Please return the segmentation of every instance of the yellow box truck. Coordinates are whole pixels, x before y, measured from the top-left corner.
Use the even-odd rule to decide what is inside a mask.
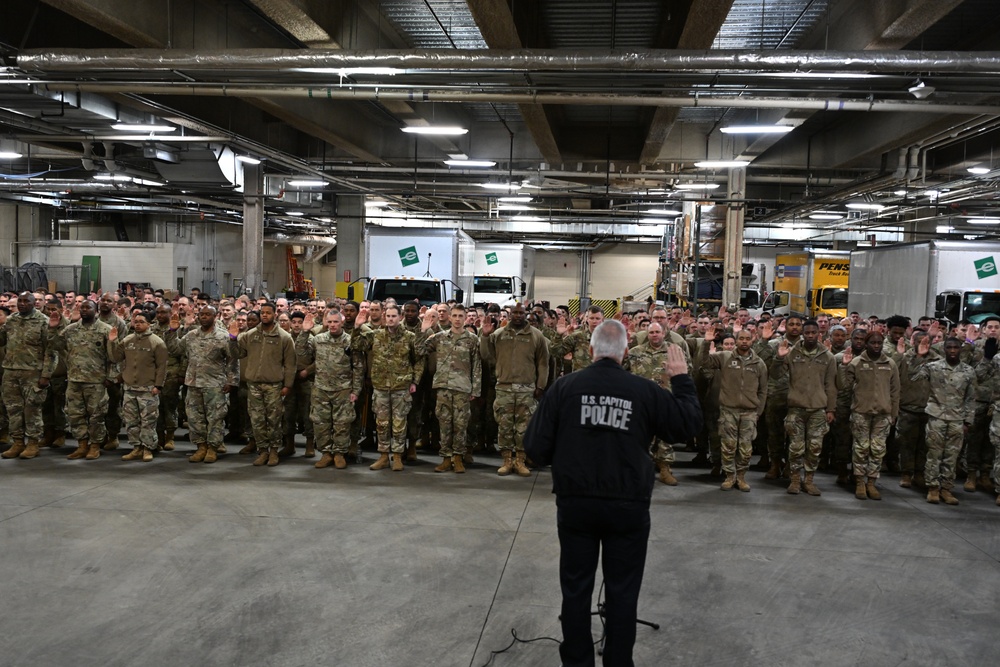
[[[846,251],[807,250],[778,254],[775,261],[774,289],[766,298],[762,307],[752,314],[768,312],[774,315],[796,314],[805,317],[815,317],[822,313],[838,318],[846,317],[847,313],[850,266],[850,253]]]

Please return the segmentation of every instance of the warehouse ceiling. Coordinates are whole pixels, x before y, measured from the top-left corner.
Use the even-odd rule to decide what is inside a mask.
[[[0,42],[6,66],[0,74],[0,148],[23,157],[0,159],[0,197],[52,207],[67,224],[119,210],[125,216],[240,222],[243,209],[241,158],[260,158],[265,176],[267,226],[274,231],[335,235],[344,196],[365,195],[369,220],[388,224],[460,224],[480,239],[656,240],[670,216],[649,211],[681,211],[685,201],[709,201],[741,208],[760,242],[788,240],[780,231],[796,224],[812,243],[862,239],[875,230],[982,236],[997,233],[1000,121],[1000,16],[991,0],[261,0],[5,0],[0,9]],[[732,126],[782,126],[783,133],[730,134]],[[460,127],[462,135],[428,135],[402,131],[441,126]],[[730,179],[730,167],[697,166],[703,160],[748,162]],[[120,124],[163,125],[167,131],[112,127]]]

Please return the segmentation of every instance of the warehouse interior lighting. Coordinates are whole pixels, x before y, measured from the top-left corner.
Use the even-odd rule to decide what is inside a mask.
[[[456,167],[483,168],[488,168],[496,165],[496,161],[482,160],[469,160],[449,159],[443,163],[449,166]]]
[[[8,139],[9,140],[0,140],[0,159],[16,159],[22,157],[22,154],[17,145],[16,141]]]
[[[173,132],[178,129],[174,126],[158,124],[139,124],[117,123],[112,125],[112,129],[118,131],[141,132],[157,133],[160,132]]]
[[[695,162],[695,167],[708,169],[725,168],[736,168],[748,166],[749,161],[741,160],[706,160],[704,161]]]
[[[980,225],[995,225],[1000,224],[1000,218],[996,217],[980,217],[978,218],[967,218],[966,220],[969,224]]]
[[[879,211],[883,210],[886,206],[880,204],[861,202],[853,202],[845,204],[847,208],[859,210],[864,210]]]
[[[643,212],[646,214],[654,215],[673,216],[679,216],[684,213],[681,211],[666,209],[649,209]]]
[[[908,193],[907,192],[906,190],[897,190],[892,193],[896,196],[904,196]]]
[[[522,183],[494,183],[480,183],[479,186],[486,189],[501,190],[516,190],[522,187]]]
[[[713,190],[719,188],[721,184],[715,183],[681,183],[676,186],[677,189],[682,190]]]
[[[989,173],[992,169],[985,167],[975,166],[977,167],[970,167],[966,170],[970,173],[976,175],[984,175]]]
[[[505,196],[498,198],[498,202],[511,203],[528,203],[532,201],[532,196]]]
[[[237,161],[245,164],[253,165],[257,165],[261,163],[261,160],[247,155],[237,155],[236,158]]]
[[[297,217],[301,217],[305,215],[304,212],[300,211],[289,211],[286,215]]]
[[[93,179],[100,181],[110,181],[127,182],[132,181],[132,177],[125,174],[100,173],[95,175]]]
[[[919,78],[913,85],[908,88],[908,92],[917,99],[920,100],[926,99],[936,91],[936,87],[928,85]]]
[[[809,215],[808,218],[815,220],[838,220],[843,218],[845,216],[843,214],[829,213],[824,213],[818,212]]]
[[[289,180],[287,185],[294,187],[321,187],[326,185],[326,181],[322,180],[304,179]]]
[[[366,208],[382,208],[388,206],[390,202],[383,200],[369,200],[364,203]]]
[[[407,126],[400,129],[405,133],[424,135],[453,136],[466,134],[469,129],[456,126]]]
[[[721,128],[720,131],[726,134],[781,134],[789,132],[793,130],[795,126],[785,125],[747,125],[743,126],[730,126]]]

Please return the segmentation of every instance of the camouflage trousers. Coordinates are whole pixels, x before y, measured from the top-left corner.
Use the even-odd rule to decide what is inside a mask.
[[[284,407],[281,392],[284,385],[280,382],[274,383],[248,382],[248,408],[253,434],[258,451],[281,447],[284,424]]]
[[[990,439],[994,447],[994,456],[991,477],[996,484],[1000,485],[1000,411],[999,406],[994,406],[992,418],[990,423],[989,432]]]
[[[351,390],[325,390],[313,387],[311,393],[311,407],[310,412],[312,427],[316,448],[323,452],[346,454],[351,443],[351,435],[352,423],[356,418],[355,404],[350,401]]]
[[[748,409],[729,408],[724,406],[720,408],[718,427],[721,441],[721,466],[723,471],[728,474],[748,470],[752,450],[753,441],[756,436],[758,416],[756,410]]]
[[[43,433],[42,407],[48,390],[37,385],[41,376],[40,372],[32,371],[5,369],[3,377],[2,391],[3,401],[8,414],[10,441],[13,444],[21,443],[26,435],[29,440],[41,440]]]
[[[188,386],[185,407],[190,434],[190,441],[196,445],[205,444],[216,449],[223,442],[224,420],[228,407],[227,395],[220,388],[202,388]]]
[[[9,423],[6,406],[2,399],[2,388],[3,370],[0,368],[0,432],[7,432],[9,427]]]
[[[91,443],[104,443],[108,438],[106,427],[106,413],[108,405],[108,394],[103,382],[93,383],[70,382],[67,385],[67,391],[65,409],[72,435],[76,440],[89,439]]]
[[[156,430],[174,432],[178,427],[178,409],[181,397],[182,377],[171,377],[167,376],[159,396],[160,407],[159,408]]]
[[[498,446],[501,451],[508,450],[523,451],[523,437],[529,422],[537,406],[537,401],[534,397],[534,384],[497,384],[494,405],[494,414],[498,427]]]
[[[901,408],[896,425],[896,439],[899,444],[900,466],[903,473],[911,474],[915,473],[923,473],[926,463],[927,454],[926,437],[926,429],[929,417],[923,412],[912,412]]]
[[[66,376],[51,377],[48,393],[43,408],[43,424],[45,429],[50,429],[56,432],[57,436],[67,432],[67,421],[65,413],[66,392],[68,380]]]
[[[890,416],[886,414],[862,414],[854,412],[851,416],[851,428],[853,439],[853,450],[852,463],[854,476],[878,478],[886,449],[886,441],[890,428]]]
[[[830,426],[828,437],[830,444],[830,459],[832,463],[845,466],[852,460],[851,409],[837,408],[834,421]]]
[[[122,428],[121,408],[124,390],[124,385],[120,382],[114,382],[107,388],[108,402],[105,418],[105,426],[109,440],[116,440]]]
[[[788,412],[787,393],[768,395],[766,402],[764,416],[767,428],[767,452],[772,463],[787,458],[786,433],[784,423]]]
[[[798,472],[804,469],[806,473],[811,473],[817,470],[823,444],[823,438],[830,428],[826,420],[826,413],[824,409],[809,409],[794,407],[789,407],[784,424],[784,429],[789,438],[789,464],[791,472]]]
[[[989,437],[989,429],[991,421],[990,404],[982,402],[974,402],[975,408],[972,422],[967,433],[964,438],[964,444],[960,460],[970,474],[981,472],[986,473],[992,469],[994,461],[993,447]]]
[[[673,445],[658,438],[654,438],[651,449],[651,454],[654,461],[658,464],[674,465],[675,460],[675,451]]]
[[[160,405],[159,396],[152,393],[152,387],[125,387],[121,414],[124,421],[130,444],[133,448],[140,446],[152,450],[157,449],[156,427]]]
[[[408,389],[386,391],[375,389],[373,393],[373,398],[375,417],[375,423],[378,441],[378,452],[383,453],[404,453],[406,448],[406,435],[407,417],[410,411],[412,398]]]
[[[300,430],[308,437],[314,437],[314,430],[313,423],[310,418],[310,413],[314,383],[311,379],[306,380],[297,377],[290,393],[285,399],[285,417],[284,432],[286,436],[293,436]]]
[[[488,381],[484,368],[484,377],[482,383],[482,395],[471,403],[471,413],[468,432],[468,441],[475,445],[480,443],[487,449],[493,448],[497,441],[497,425],[494,412],[495,388],[495,381]]]
[[[406,425],[407,437],[410,442],[415,442],[419,439],[425,431],[424,427],[425,423],[424,417],[425,413],[425,407],[428,403],[428,398],[433,392],[431,380],[428,373],[425,373],[418,383],[416,390],[411,396],[411,401],[410,410],[407,416],[407,427]],[[430,442],[425,442],[424,445],[429,446]]]
[[[235,407],[238,417],[233,423],[233,432],[246,438],[252,438],[253,434],[250,419],[248,405],[249,395],[248,384],[244,381],[240,381],[238,388],[231,389],[230,401],[230,405],[235,402],[237,404]]]
[[[927,486],[951,489],[954,483],[956,472],[956,467],[963,443],[964,433],[964,421],[947,421],[929,417],[926,431],[927,456],[924,474]]]
[[[448,389],[437,389],[435,410],[437,419],[440,425],[440,443],[439,454],[443,457],[450,457],[456,455],[464,455],[467,450],[467,429],[471,413],[470,394]]]

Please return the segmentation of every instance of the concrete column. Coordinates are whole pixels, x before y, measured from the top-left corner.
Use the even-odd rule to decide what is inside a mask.
[[[723,287],[723,304],[728,308],[738,306],[742,279],[743,245],[745,209],[746,179],[746,167],[740,167],[729,170],[728,186],[729,198],[735,201],[728,204],[724,255],[725,280]]]
[[[243,247],[243,270],[244,292],[255,298],[262,294],[263,266],[263,233],[264,229],[263,170],[260,165],[244,164]],[[271,293],[281,287],[269,286]]]
[[[586,299],[589,305],[590,292],[589,291],[591,276],[592,249],[580,250],[580,276],[579,295],[581,299],[581,311],[583,308],[583,300]]]
[[[364,197],[360,195],[339,195],[337,201],[337,261],[336,265],[337,273],[337,282],[344,282],[348,274],[351,282],[366,275],[367,268],[363,261],[363,239],[365,214]],[[360,298],[361,290],[357,290],[356,297]],[[363,287],[364,282],[355,285]]]

